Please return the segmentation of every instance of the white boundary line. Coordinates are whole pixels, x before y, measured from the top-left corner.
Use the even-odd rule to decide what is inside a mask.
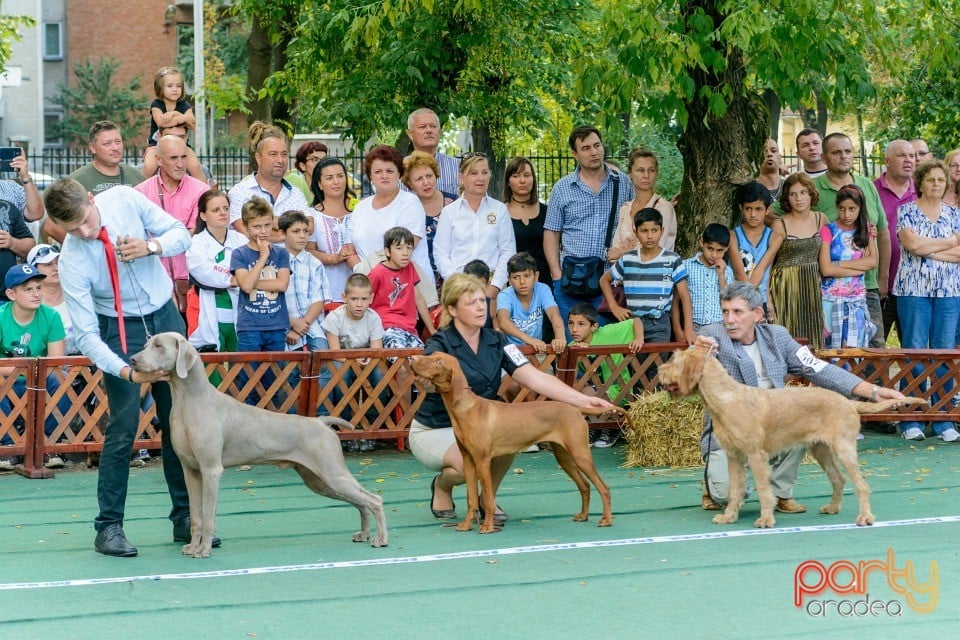
[[[0,583],[0,591],[27,590],[63,587],[77,587],[145,581],[201,579],[235,576],[376,566],[441,561],[596,548],[710,540],[757,536],[862,529],[853,524],[836,524],[830,525],[725,531],[681,535],[590,541],[458,552],[413,556],[292,565],[286,565],[215,571],[114,577],[38,582]],[[960,515],[879,522],[872,528],[898,527],[960,522]]]

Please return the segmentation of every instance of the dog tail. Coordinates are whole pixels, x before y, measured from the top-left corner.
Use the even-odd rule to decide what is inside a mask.
[[[328,426],[332,427],[337,426],[352,431],[357,430],[357,427],[345,420],[341,418],[333,416],[321,416],[317,418],[319,419]]]
[[[624,416],[629,416],[629,413],[621,407],[615,406],[611,409],[587,407],[578,407],[581,413],[587,415],[605,415],[611,413],[618,413]]]
[[[901,405],[929,405],[929,402],[923,398],[916,398],[908,397],[901,400],[886,400],[878,402],[869,402],[853,401],[852,403],[859,414],[874,414],[883,412]]]

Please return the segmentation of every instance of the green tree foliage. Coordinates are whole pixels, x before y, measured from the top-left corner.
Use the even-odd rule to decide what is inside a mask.
[[[202,91],[208,105],[221,112],[247,111],[245,96],[248,61],[247,43],[250,33],[249,20],[228,8],[223,2],[207,0],[204,6],[204,47],[205,81],[203,87],[195,88],[196,92]],[[193,25],[183,25],[179,39],[177,60],[187,84],[193,86],[194,47]]]
[[[504,0],[494,3],[471,0],[397,0],[390,2],[355,0],[302,3],[300,29],[290,48],[288,69],[267,83],[270,90],[296,91],[300,97],[300,118],[311,126],[328,128],[342,125],[358,141],[377,133],[404,130],[406,114],[422,105],[434,109],[444,122],[449,115],[468,118],[475,130],[486,129],[491,149],[502,155],[508,130],[535,132],[548,118],[542,95],[562,95],[570,84],[569,55],[579,47],[575,22],[590,5],[570,0],[546,0],[533,7],[527,0]]]
[[[960,93],[960,20],[955,2],[936,5],[931,4],[927,11],[919,10],[913,17],[903,16],[918,23],[916,33],[920,40],[902,38],[902,44],[879,80],[878,100],[869,113],[868,135],[880,142],[898,138],[925,138],[938,156],[960,146],[960,111],[957,107],[957,97]]]
[[[109,120],[118,125],[125,140],[131,140],[139,134],[150,116],[141,89],[141,76],[136,76],[123,85],[118,84],[113,77],[121,63],[113,58],[106,58],[95,61],[88,60],[75,66],[74,71],[76,81],[73,86],[61,86],[58,94],[50,100],[64,109],[64,118],[54,127],[55,135],[61,137],[69,144],[84,146],[88,143],[89,128],[97,121]]]
[[[662,122],[676,122],[682,131],[678,144],[684,160],[685,171],[680,200],[680,248],[692,248],[697,233],[706,222],[729,222],[733,188],[753,176],[768,129],[766,108],[759,91],[770,87],[786,106],[814,105],[818,95],[831,107],[858,103],[874,95],[866,52],[891,45],[882,1],[858,0],[847,2],[813,0],[669,0],[659,3],[624,2],[608,4],[602,24],[603,41],[610,43],[615,59],[604,51],[587,60],[577,79],[582,94],[601,96],[603,126],[612,130],[620,127],[619,115],[638,103],[641,112]]]
[[[5,65],[12,55],[12,43],[21,39],[20,29],[24,27],[31,27],[36,24],[34,20],[28,16],[0,15],[0,73],[3,73],[6,69]]]
[[[232,5],[234,13],[249,21],[250,31],[247,40],[247,71],[244,95],[248,123],[261,120],[282,126],[292,133],[297,130],[297,106],[301,98],[300,87],[282,83],[275,83],[267,90],[268,79],[284,76],[289,66],[288,55],[300,29],[301,7],[320,5],[314,0],[239,0]]]

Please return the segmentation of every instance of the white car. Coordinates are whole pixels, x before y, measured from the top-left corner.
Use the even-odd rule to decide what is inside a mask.
[[[39,191],[44,191],[46,187],[53,183],[57,178],[48,174],[38,173],[31,172],[31,175]]]

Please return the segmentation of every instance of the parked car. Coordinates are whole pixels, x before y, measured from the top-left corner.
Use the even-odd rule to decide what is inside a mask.
[[[38,173],[31,172],[31,175],[39,191],[44,191],[46,187],[53,183],[57,178],[48,174]]]

